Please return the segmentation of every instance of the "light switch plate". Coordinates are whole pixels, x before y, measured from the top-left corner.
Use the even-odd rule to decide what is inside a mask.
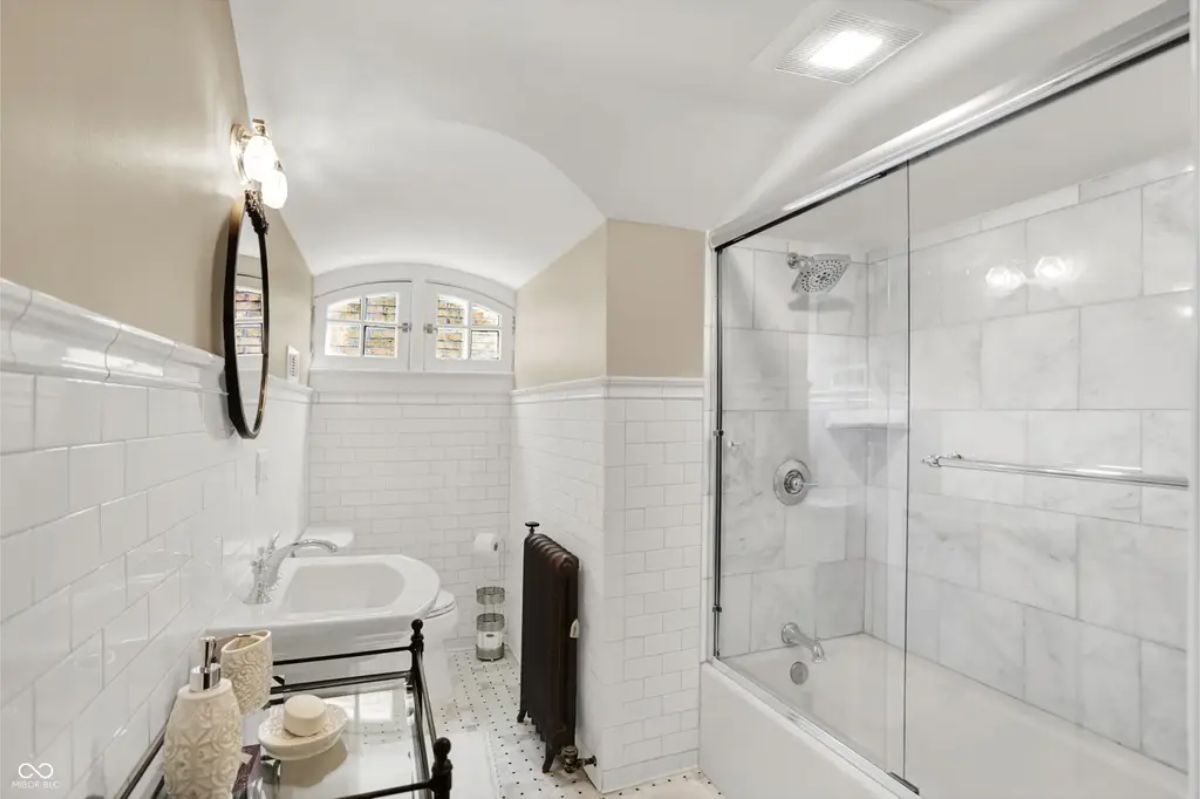
[[[285,371],[286,378],[288,382],[295,383],[299,383],[299,351],[294,347],[289,344],[286,348]]]

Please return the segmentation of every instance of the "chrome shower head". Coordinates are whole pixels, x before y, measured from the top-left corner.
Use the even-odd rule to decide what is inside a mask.
[[[844,274],[850,262],[850,256],[846,254],[820,254],[809,256],[789,252],[787,256],[788,267],[799,271],[792,287],[793,291],[808,294],[827,293],[835,286]]]

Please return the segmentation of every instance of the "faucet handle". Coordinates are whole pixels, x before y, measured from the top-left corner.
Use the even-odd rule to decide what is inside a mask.
[[[268,556],[276,551],[277,546],[277,542],[279,538],[279,532],[275,532],[270,538],[265,546],[260,547],[259,551],[261,555]]]
[[[263,570],[268,560],[276,550],[276,544],[279,534],[277,531],[269,540],[267,544],[258,546],[256,552],[257,557],[251,562],[251,566],[252,570],[256,575]]]

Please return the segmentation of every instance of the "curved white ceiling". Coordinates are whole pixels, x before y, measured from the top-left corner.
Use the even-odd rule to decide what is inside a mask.
[[[372,263],[411,262],[447,265],[513,285],[560,254],[604,219],[590,199],[547,159],[529,147],[495,132],[456,122],[414,117],[372,123],[368,114],[349,124],[320,128],[308,124],[299,135],[292,134],[288,114],[284,112],[279,137],[292,189],[286,209],[288,223],[315,272]]]
[[[1154,0],[1003,0],[1003,5],[1038,8],[1036,29],[1011,24],[1004,32],[1022,48],[976,36],[969,51],[940,61],[937,80],[929,80],[929,49],[996,3],[940,0],[460,0],[448,3],[396,0],[232,0],[236,31],[250,111],[268,120],[290,178],[286,222],[315,273],[362,263],[418,261],[459,268],[517,287],[608,217],[707,230],[726,220],[754,185],[763,194],[786,190],[795,175],[839,163],[998,82],[1036,57],[1048,58],[1109,21],[1098,7],[1136,10]],[[841,4],[934,31],[851,88],[774,72],[770,56],[793,43]],[[904,81],[905,70],[919,68],[920,80]],[[853,113],[832,113],[851,102]]]

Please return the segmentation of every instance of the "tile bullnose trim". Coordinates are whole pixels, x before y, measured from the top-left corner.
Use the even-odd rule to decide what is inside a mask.
[[[32,298],[32,293],[29,289],[5,279],[0,279],[0,362],[7,364],[17,361],[12,346],[11,335],[14,325],[26,311]]]
[[[655,398],[678,399],[703,399],[705,381],[703,377],[688,378],[672,377],[637,377],[615,376],[608,378],[608,396],[614,398]]]
[[[321,395],[387,395],[392,402],[416,401],[423,397],[435,398],[441,395],[484,395],[493,394],[507,397],[513,387],[512,373],[470,372],[395,372],[358,369],[337,369],[314,367],[309,372],[309,384]]]
[[[110,378],[125,382],[159,384],[164,380],[167,359],[171,357],[176,344],[169,339],[122,323],[119,334],[106,353]]]
[[[511,392],[513,404],[589,399],[703,399],[705,378],[603,376],[577,380],[560,382],[518,389]]]
[[[0,360],[5,370],[39,374],[52,374],[114,383],[181,388],[224,396],[223,358],[207,351],[122,323],[4,279],[0,279]],[[307,404],[311,401],[312,389],[270,375],[268,398]]]
[[[120,332],[120,325],[113,320],[40,292],[33,291],[27,310],[15,322],[11,332],[11,343],[15,364],[32,367],[44,372],[101,380],[108,379],[106,352]]]
[[[513,403],[518,404],[530,402],[545,402],[561,400],[595,399],[604,398],[607,378],[602,376],[550,383],[537,386],[513,389],[510,393]]]
[[[176,343],[164,364],[163,380],[173,384],[188,387],[199,386],[202,390],[213,391],[224,391],[222,376],[224,359],[211,353],[183,343]]]

